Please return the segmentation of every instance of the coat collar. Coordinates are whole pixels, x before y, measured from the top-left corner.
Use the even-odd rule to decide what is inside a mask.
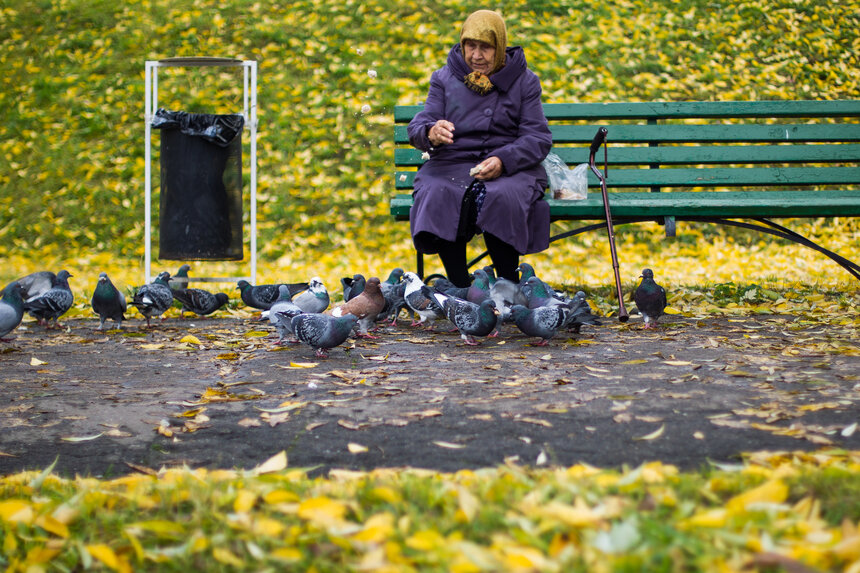
[[[524,52],[520,46],[506,48],[506,65],[498,71],[490,76],[490,80],[500,91],[507,92],[527,68]],[[448,55],[447,65],[455,77],[460,81],[472,71],[466,63],[462,53],[460,43],[452,47]]]

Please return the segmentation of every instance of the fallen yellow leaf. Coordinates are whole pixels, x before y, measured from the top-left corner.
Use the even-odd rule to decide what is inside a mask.
[[[665,423],[659,428],[653,432],[643,436],[632,438],[635,440],[643,441],[646,440],[653,440],[659,438],[663,433],[665,429]]]
[[[348,443],[348,451],[354,454],[359,453],[363,453],[368,451],[368,447],[355,443]]]
[[[192,335],[187,335],[180,339],[180,343],[194,344],[198,345],[202,344],[200,340],[196,337]]]

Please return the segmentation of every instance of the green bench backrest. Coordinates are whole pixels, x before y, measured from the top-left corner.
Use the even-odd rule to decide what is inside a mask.
[[[746,188],[806,188],[819,185],[833,185],[843,189],[860,189],[860,101],[846,101],[675,102],[543,104],[553,135],[553,151],[571,166],[588,161],[588,145],[601,125],[608,128],[608,187],[643,190]],[[415,171],[422,162],[421,153],[408,145],[406,125],[422,106],[399,106],[394,109],[395,129],[395,183],[398,190],[411,190]],[[602,148],[596,157],[598,166],[603,166],[604,153]],[[598,180],[590,173],[589,186],[599,186]]]

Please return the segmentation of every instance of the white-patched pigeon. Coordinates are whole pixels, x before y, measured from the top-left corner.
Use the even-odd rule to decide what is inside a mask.
[[[306,313],[322,313],[327,309],[330,303],[330,296],[322,280],[318,277],[312,277],[309,282],[307,290],[297,295],[293,295],[293,302]]]
[[[127,302],[124,295],[118,291],[105,272],[100,272],[98,280],[91,299],[91,303],[93,310],[100,318],[100,324],[97,330],[103,330],[106,320],[110,319],[116,322],[118,330],[122,328],[122,321],[125,320],[124,313],[127,309]]]
[[[635,290],[633,298],[639,311],[642,315],[644,320],[644,327],[649,329],[652,325],[656,326],[658,318],[663,314],[667,304],[667,298],[665,289],[654,281],[652,270],[646,268],[642,272],[641,276],[642,280]]]
[[[373,325],[377,317],[384,309],[386,302],[380,287],[380,279],[376,277],[369,277],[366,281],[362,292],[332,311],[332,316],[339,317],[351,314],[358,318],[358,337],[376,338],[367,331]]]
[[[428,296],[422,291],[422,287],[426,286],[420,278],[415,273],[407,272],[403,275],[406,282],[406,288],[404,294],[404,298],[407,305],[413,312],[417,314],[420,320],[412,322],[410,326],[423,325],[428,321],[434,321],[445,316],[443,309],[434,298]]]
[[[61,326],[58,322],[59,317],[69,310],[74,302],[74,298],[67,279],[72,276],[67,270],[61,270],[56,276],[53,286],[49,290],[38,296],[26,299],[24,303],[24,310],[37,319],[40,324],[45,324],[48,328]],[[53,324],[49,324],[51,320]]]
[[[139,287],[133,298],[132,303],[146,319],[147,327],[151,327],[151,318],[160,316],[170,307],[173,301],[173,295],[169,285],[170,274],[164,270],[154,279],[152,283],[146,284]]]
[[[172,294],[175,299],[183,304],[180,313],[180,318],[183,318],[186,311],[191,312],[200,316],[205,316],[213,313],[225,305],[229,302],[229,296],[224,293],[212,293],[203,289],[195,288],[187,288],[183,289],[172,289]]]
[[[22,320],[24,313],[22,294],[23,289],[16,280],[5,287],[0,298],[0,341],[7,342],[11,339],[3,338],[19,326]]]
[[[328,350],[337,346],[346,341],[356,324],[358,317],[349,314],[339,317],[316,313],[302,313],[292,319],[292,328],[295,335],[299,340],[314,349],[318,357],[326,357]]]
[[[439,292],[431,292],[426,285],[423,289],[425,296],[433,296],[444,311],[447,317],[459,331],[462,338],[467,345],[479,345],[480,343],[475,337],[485,337],[496,329],[497,317],[495,312],[496,304],[491,298],[486,298],[479,304],[449,296]]]

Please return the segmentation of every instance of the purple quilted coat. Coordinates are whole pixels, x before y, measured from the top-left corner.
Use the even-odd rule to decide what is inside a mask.
[[[547,180],[541,163],[551,149],[552,138],[541,104],[542,91],[539,79],[527,66],[522,47],[508,47],[506,65],[489,78],[497,88],[483,96],[468,89],[462,80],[470,71],[457,44],[450,50],[446,65],[432,74],[424,109],[415,116],[408,126],[409,142],[418,149],[429,152],[430,157],[417,172],[414,183],[414,201],[410,217],[413,240],[419,252],[434,253],[432,244],[422,240],[418,233],[427,232],[449,241],[455,241],[463,193],[473,179],[469,174],[470,169],[487,157],[495,155],[501,160],[504,168],[502,176],[485,182],[487,192],[477,223],[479,228],[512,245],[520,254],[535,253],[547,249],[549,238],[549,206],[543,198]],[[453,143],[433,148],[427,137],[428,130],[439,118],[451,121],[455,126]]]

